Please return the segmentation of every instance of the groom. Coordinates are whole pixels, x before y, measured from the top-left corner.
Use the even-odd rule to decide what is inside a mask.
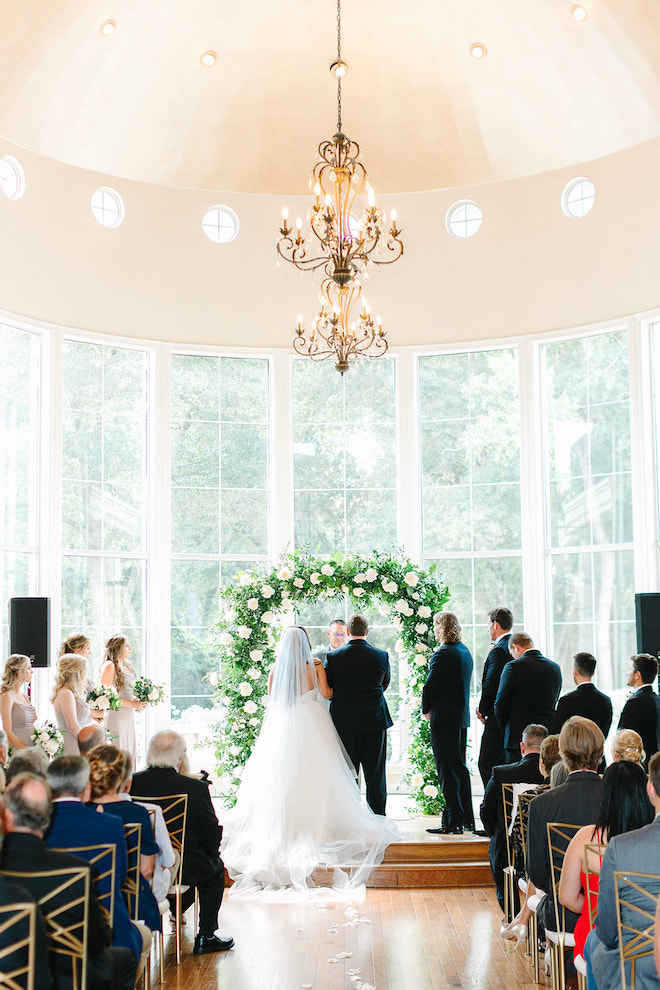
[[[366,618],[358,613],[350,618],[348,624],[348,643],[343,647],[329,652],[327,656],[326,673],[328,684],[333,690],[330,713],[340,738],[357,773],[361,765],[364,773],[367,802],[375,814],[384,815],[387,795],[385,774],[387,729],[393,724],[384,696],[390,677],[388,654],[369,645],[366,641],[369,630]]]

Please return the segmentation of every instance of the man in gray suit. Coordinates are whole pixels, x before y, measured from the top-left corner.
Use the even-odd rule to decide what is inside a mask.
[[[584,955],[587,962],[588,986],[597,986],[599,990],[618,990],[621,986],[621,975],[615,898],[614,871],[628,871],[660,875],[660,752],[650,760],[647,792],[655,811],[655,818],[652,823],[640,829],[614,837],[608,844],[601,867],[597,917],[594,931],[590,932],[586,941]],[[657,990],[658,978],[652,953],[636,959],[635,984],[636,990]],[[659,891],[658,882],[652,889],[657,898]]]

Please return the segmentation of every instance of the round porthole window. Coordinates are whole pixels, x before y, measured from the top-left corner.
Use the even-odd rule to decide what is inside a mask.
[[[236,238],[239,230],[239,223],[237,215],[229,207],[218,205],[207,210],[202,221],[202,227],[207,237],[215,243],[224,244],[231,242]]]
[[[595,186],[588,178],[580,177],[572,180],[567,184],[562,194],[562,208],[565,215],[574,218],[582,218],[592,209],[595,198]]]
[[[449,209],[446,216],[446,228],[451,235],[458,238],[467,238],[473,236],[482,225],[483,215],[476,203],[466,200],[453,204]]]
[[[23,195],[25,188],[25,178],[23,170],[19,162],[12,155],[7,155],[0,159],[0,188],[6,197],[10,199],[18,199]]]
[[[110,228],[119,226],[122,222],[124,218],[124,204],[121,196],[114,190],[108,187],[102,187],[95,191],[91,199],[91,206],[92,212],[96,220],[102,225]]]

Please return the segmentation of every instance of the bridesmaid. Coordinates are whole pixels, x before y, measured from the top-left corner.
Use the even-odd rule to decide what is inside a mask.
[[[123,635],[118,634],[109,638],[105,647],[104,660],[100,669],[100,684],[108,686],[113,686],[121,699],[121,708],[117,711],[108,711],[106,726],[108,732],[116,734],[112,744],[131,754],[135,765],[136,753],[136,740],[134,716],[133,711],[143,711],[147,704],[134,698],[133,689],[136,679],[136,673],[129,660],[131,648],[127,640]]]
[[[77,736],[81,728],[93,722],[90,712],[90,707],[86,700],[87,672],[87,663],[85,658],[78,654],[63,654],[57,659],[56,678],[51,698],[58,726],[64,735],[64,744],[63,755],[79,755]]]
[[[24,691],[25,685],[29,685],[32,677],[32,667],[29,657],[19,654],[13,654],[6,660],[2,681],[0,685],[0,712],[3,728],[7,735],[8,743],[14,751],[34,745],[33,730],[37,717],[35,709]]]
[[[57,658],[59,658],[66,654],[76,654],[81,656],[88,660],[91,654],[91,643],[88,637],[81,633],[72,633],[61,643]]]

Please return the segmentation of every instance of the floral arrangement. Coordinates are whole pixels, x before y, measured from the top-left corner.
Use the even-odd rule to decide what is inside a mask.
[[[105,711],[109,710],[114,711],[118,710],[121,706],[121,700],[115,689],[111,686],[103,685],[96,685],[87,693],[87,700],[93,709]]]
[[[41,725],[33,727],[33,737],[35,745],[43,749],[50,758],[54,758],[62,754],[64,739],[63,733],[52,722],[46,722]]]
[[[315,556],[303,550],[284,554],[269,572],[238,572],[236,584],[224,584],[222,591],[224,612],[218,624],[219,671],[208,678],[218,688],[214,702],[223,709],[223,719],[216,727],[215,746],[220,782],[226,805],[234,805],[243,770],[261,726],[267,692],[267,674],[275,659],[275,648],[280,637],[282,625],[297,602],[320,602],[342,602],[347,596],[350,608],[368,613],[373,610],[392,621],[399,635],[395,648],[401,658],[404,688],[411,717],[409,768],[403,779],[409,785],[415,808],[429,814],[441,814],[445,801],[437,786],[437,776],[431,750],[429,722],[421,717],[421,692],[434,644],[432,614],[442,609],[449,595],[446,586],[434,576],[435,564],[426,573],[401,554],[374,553],[370,556],[334,554],[330,557]]]
[[[154,705],[161,703],[165,697],[165,692],[164,685],[155,684],[152,680],[143,676],[137,679],[134,686],[133,691],[135,698],[139,701]]]

